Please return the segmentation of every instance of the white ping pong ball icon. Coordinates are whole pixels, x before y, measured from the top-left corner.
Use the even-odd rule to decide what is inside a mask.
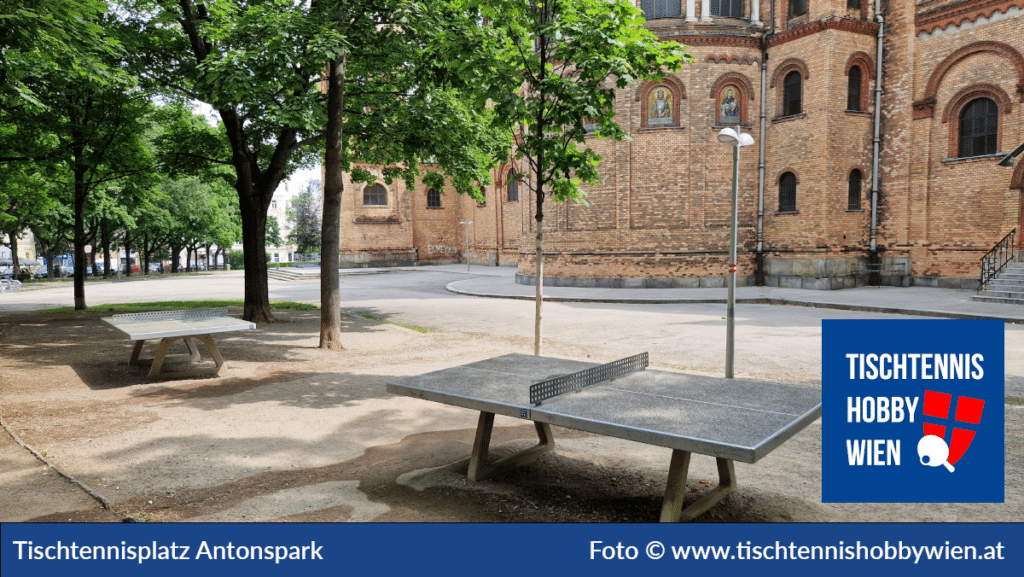
[[[954,467],[947,461],[949,454],[949,449],[944,439],[935,435],[925,435],[919,442],[917,448],[921,464],[932,467],[945,466],[949,472],[955,472]]]

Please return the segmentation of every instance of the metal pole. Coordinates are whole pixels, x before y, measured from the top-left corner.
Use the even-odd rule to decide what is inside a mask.
[[[734,351],[735,286],[736,282],[737,258],[738,201],[738,163],[740,146],[738,141],[734,147],[733,162],[733,180],[731,204],[731,220],[728,291],[727,334],[726,364],[725,377],[733,379]]]

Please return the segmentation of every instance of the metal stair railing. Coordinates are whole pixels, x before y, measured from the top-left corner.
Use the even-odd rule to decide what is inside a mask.
[[[1014,242],[1017,230],[1015,227],[981,258],[982,265],[980,281],[978,289],[978,294],[987,288],[988,283],[998,275],[1009,263],[1014,261],[1016,257],[1016,250]]]

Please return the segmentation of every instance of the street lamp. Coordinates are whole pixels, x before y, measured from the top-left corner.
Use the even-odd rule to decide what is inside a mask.
[[[734,349],[735,288],[736,280],[737,258],[738,202],[738,171],[739,149],[744,146],[753,145],[754,141],[751,135],[738,132],[731,128],[723,128],[716,137],[720,143],[733,147],[733,176],[731,202],[731,224],[729,262],[727,329],[726,368],[725,374],[726,378],[733,378]]]
[[[465,254],[467,262],[467,272],[470,272],[470,264],[468,251],[469,247],[469,238],[468,234],[469,226],[473,224],[473,221],[464,222],[466,221],[458,223],[461,225],[465,226],[466,236],[466,249]]]

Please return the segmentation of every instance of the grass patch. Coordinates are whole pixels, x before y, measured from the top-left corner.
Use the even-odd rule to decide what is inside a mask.
[[[689,371],[698,372],[708,373],[711,371],[692,366],[683,365],[678,367],[677,366],[677,370]]]
[[[165,301],[142,303],[121,303],[93,306],[82,312],[106,312],[127,313],[142,312],[158,310],[184,310],[209,307],[223,307],[228,306],[241,307],[245,304],[243,300],[205,300],[203,301]],[[288,301],[270,301],[270,309],[299,310],[320,310],[318,305]],[[62,307],[43,311],[49,313],[59,313],[76,312],[73,307]]]
[[[371,315],[362,313],[355,313],[359,316],[366,319],[397,326],[405,328],[421,333],[429,333],[430,331],[424,328],[408,325],[401,324],[375,317]]]

